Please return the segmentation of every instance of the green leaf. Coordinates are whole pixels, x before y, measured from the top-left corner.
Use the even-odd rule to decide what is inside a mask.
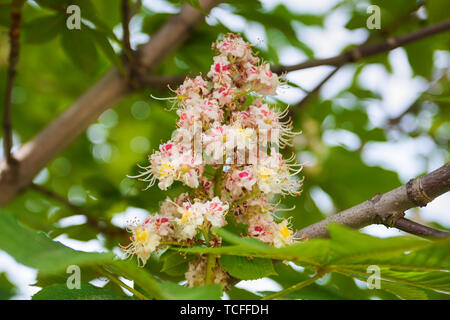
[[[231,300],[260,300],[261,298],[262,297],[251,292],[244,289],[239,288],[235,286],[233,286],[227,293]]]
[[[96,287],[88,283],[81,283],[81,289],[69,289],[66,284],[55,284],[44,288],[38,292],[34,296],[33,294],[32,300],[127,300],[132,299],[125,294],[121,294],[117,292],[103,288]]]
[[[244,280],[253,280],[258,279],[272,275],[276,274],[274,269],[273,264],[271,259],[256,258],[236,256],[225,256],[220,257],[219,262],[224,269],[232,276],[239,279]]]
[[[49,41],[56,37],[62,30],[66,29],[65,20],[65,16],[61,14],[54,14],[37,18],[28,23],[24,27],[24,32],[25,42],[36,44],[40,44],[44,42]]]
[[[124,68],[121,60],[114,50],[111,44],[105,34],[95,29],[92,29],[86,26],[85,26],[84,30],[88,32],[91,37],[103,53],[121,72],[124,72]]]
[[[188,269],[188,262],[187,258],[180,254],[171,252],[170,254],[166,256],[163,260],[163,266],[161,270],[163,272],[167,273],[168,275],[175,276],[182,275],[186,273]]]
[[[183,286],[170,282],[164,282],[159,286],[164,293],[165,298],[171,300],[217,300],[221,298],[222,294],[222,289],[218,284],[213,285],[197,287],[191,288]]]
[[[427,10],[428,19],[430,23],[435,23],[446,20],[450,18],[450,2],[446,0],[431,0],[425,2],[425,6]]]
[[[207,13],[203,8],[200,3],[199,0],[183,0],[194,8],[198,10],[205,15],[207,15]]]
[[[0,273],[0,300],[7,300],[14,296],[15,292],[15,288],[16,289],[14,284],[10,282],[5,273]]]
[[[77,251],[67,247],[58,242],[52,240],[45,234],[41,232],[36,232],[19,224],[13,215],[0,209],[0,249],[5,251],[13,257],[18,262],[33,268],[36,268],[44,274],[56,273],[60,271],[65,271],[69,265],[93,265],[111,261],[113,258],[113,253],[92,253]]]
[[[91,73],[97,66],[98,54],[97,49],[92,40],[87,33],[81,30],[77,30],[66,30],[63,34],[61,39],[63,47],[66,53],[73,63],[87,73]]]

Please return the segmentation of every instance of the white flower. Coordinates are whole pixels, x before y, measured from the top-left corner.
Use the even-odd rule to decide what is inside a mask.
[[[211,201],[206,202],[203,206],[204,214],[205,219],[209,221],[213,227],[224,227],[227,223],[225,217],[229,207],[228,204],[224,204],[218,197],[214,197]]]
[[[197,228],[203,224],[204,219],[202,209],[202,207],[197,204],[192,205],[187,202],[177,209],[181,217],[174,220],[177,224],[178,236],[181,239],[192,239],[197,233]]]

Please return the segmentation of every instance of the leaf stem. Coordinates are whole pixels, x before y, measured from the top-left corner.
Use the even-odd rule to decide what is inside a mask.
[[[207,259],[206,271],[205,280],[205,284],[208,285],[212,284],[214,279],[214,272],[213,272],[216,262],[216,256],[213,254],[208,254]]]
[[[323,276],[323,274],[317,273],[315,276],[309,279],[296,284],[290,287],[280,291],[276,293],[265,297],[260,300],[270,300],[281,297],[288,294],[299,290],[315,282],[315,281]]]

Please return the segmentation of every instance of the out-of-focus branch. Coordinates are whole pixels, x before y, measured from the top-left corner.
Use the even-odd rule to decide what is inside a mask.
[[[384,194],[377,194],[369,200],[353,207],[331,216],[323,220],[296,232],[296,238],[309,238],[324,237],[328,236],[327,225],[333,222],[348,226],[354,228],[361,228],[373,224],[383,224],[390,227],[397,227],[404,231],[420,235],[441,237],[450,235],[437,230],[433,231],[426,227],[419,228],[419,225],[403,218],[405,210],[418,206],[422,207],[440,195],[450,191],[450,161],[438,169],[424,176],[410,180],[407,184],[390,191]]]
[[[314,88],[295,106],[298,108],[302,108],[306,106],[311,100],[313,98],[316,96],[326,82],[332,78],[340,68],[340,66],[339,66],[335,68]]]
[[[314,67],[326,65],[335,66],[340,66],[346,63],[352,62],[356,62],[362,59],[382,53],[383,53],[408,44],[440,33],[446,32],[450,30],[450,20],[445,21],[399,37],[390,37],[384,41],[372,44],[365,44],[355,48],[337,56],[323,59],[312,60],[302,63],[290,66],[280,66],[273,68],[273,72],[278,73],[289,72]]]
[[[276,66],[272,68],[272,72],[279,74],[310,68],[321,66],[332,66],[339,67],[347,63],[356,62],[360,60],[404,46],[413,42],[418,41],[437,34],[449,31],[450,29],[450,19],[441,23],[433,25],[411,33],[398,37],[390,37],[383,41],[377,43],[365,44],[358,46],[339,55],[328,58],[311,60],[297,64],[288,66]],[[141,78],[144,84],[147,80],[149,85],[156,86],[161,88],[165,87],[168,83],[173,86],[181,84],[188,75],[173,75],[175,76],[165,77],[150,76]],[[168,79],[172,82],[167,82]]]
[[[17,64],[19,59],[20,45],[20,31],[22,12],[22,7],[25,0],[13,0],[11,4],[11,23],[9,35],[10,44],[9,63],[7,74],[3,121],[3,133],[4,131],[3,139],[4,157],[9,165],[13,166],[15,162],[11,153],[12,143],[11,106],[12,108],[12,93],[15,79],[17,72]]]
[[[122,39],[123,49],[125,54],[124,55],[124,59],[128,59],[126,58],[131,54],[132,48],[131,50],[130,36],[129,25],[131,18],[129,2],[129,0],[122,0],[121,3],[122,25],[122,32],[123,34]]]

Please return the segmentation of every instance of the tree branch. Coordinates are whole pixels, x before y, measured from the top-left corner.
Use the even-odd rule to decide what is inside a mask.
[[[12,143],[11,106],[12,108],[12,94],[14,82],[17,72],[17,64],[19,59],[20,45],[20,29],[22,13],[22,6],[24,2],[23,0],[13,0],[11,4],[11,23],[9,35],[10,42],[9,65],[7,75],[5,98],[3,122],[3,132],[4,130],[3,140],[4,156],[8,165],[14,165],[14,160],[11,153]]]
[[[394,226],[411,233],[432,236],[442,236],[441,232],[422,229],[419,230],[418,224],[407,222],[402,219],[405,211],[411,208],[419,206],[422,207],[440,195],[450,191],[450,161],[438,169],[424,176],[410,180],[407,184],[390,191],[384,194],[376,194],[373,198],[353,207],[331,216],[319,222],[309,226],[296,232],[296,238],[300,239],[305,238],[328,237],[327,224],[334,222],[354,228],[361,228],[373,224],[383,224],[390,227]]]
[[[4,206],[18,194],[29,186],[34,176],[52,159],[76,139],[103,112],[114,105],[131,92],[127,82],[117,69],[113,68],[107,74],[55,120],[35,137],[24,145],[14,154],[20,165],[13,179],[8,179],[12,168],[4,160],[0,164],[0,206]],[[203,19],[204,15],[189,5],[185,5],[178,14],[174,16],[151,37],[150,41],[137,52],[137,57],[140,69],[144,72],[151,72],[189,37],[192,31]],[[220,0],[204,0],[200,2],[206,12],[221,2]]]
[[[130,11],[129,0],[122,0],[121,3],[122,25],[122,32],[123,34],[122,39],[123,47],[124,53],[125,51],[124,57],[127,57],[132,52],[130,40],[130,36],[129,25],[131,18]]]
[[[289,66],[276,66],[272,68],[272,72],[279,74],[326,65],[331,66],[339,67],[347,63],[356,62],[364,58],[370,57],[378,54],[383,53],[419,40],[441,33],[445,32],[450,30],[450,19],[441,23],[433,25],[411,33],[398,37],[390,37],[383,41],[377,43],[360,45],[339,55],[333,57],[321,59],[316,59]],[[143,83],[147,83],[158,88],[164,88],[169,83],[174,86],[181,84],[188,75],[176,75],[172,76],[165,76],[161,77],[155,76],[145,76],[141,79]]]
[[[305,96],[296,106],[297,108],[301,108],[305,107],[314,96],[316,96],[326,82],[332,78],[340,68],[340,66],[339,66],[335,68],[322,80],[322,81]]]
[[[405,218],[400,218],[395,221],[393,226],[403,231],[420,236],[426,237],[439,238],[445,238],[450,236],[449,232],[439,230],[425,226]]]
[[[384,41],[372,44],[365,44],[343,53],[334,57],[312,60],[299,64],[288,66],[280,66],[273,68],[272,72],[279,73],[288,72],[325,65],[336,66],[340,66],[349,62],[356,62],[362,59],[392,50],[399,47],[404,46],[410,43],[441,33],[445,32],[450,30],[450,20],[442,22],[411,33],[398,37],[390,37]]]

